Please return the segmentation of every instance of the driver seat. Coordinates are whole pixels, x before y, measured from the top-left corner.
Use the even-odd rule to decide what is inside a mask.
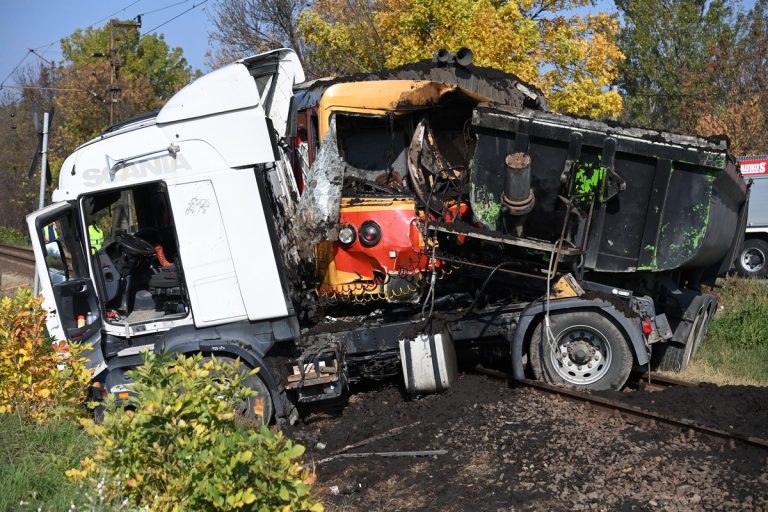
[[[178,311],[178,306],[182,301],[182,293],[179,275],[175,265],[168,267],[164,267],[150,277],[149,282],[149,290],[156,302],[158,310],[163,310],[174,313]]]

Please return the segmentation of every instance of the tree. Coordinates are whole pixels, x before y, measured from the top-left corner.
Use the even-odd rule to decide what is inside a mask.
[[[688,108],[689,99],[701,95],[706,84],[685,81],[683,77],[703,74],[709,65],[710,50],[722,44],[729,44],[733,36],[733,13],[732,0],[616,0],[616,5],[622,15],[624,24],[619,33],[618,44],[626,59],[618,65],[620,70],[618,84],[626,98],[625,118],[633,123],[652,127],[678,131],[682,129],[682,115]]]
[[[164,102],[196,75],[186,61],[180,48],[169,48],[162,35],[140,35],[137,27],[125,22],[115,22],[100,28],[79,29],[60,42],[64,59],[57,86],[68,91],[56,97],[58,121],[52,143],[52,168],[58,168],[67,154],[79,145],[99,134],[110,124],[162,106]],[[119,88],[114,94],[109,90],[114,84]]]
[[[681,122],[684,129],[705,135],[727,134],[732,142],[732,150],[737,154],[768,153],[768,76],[765,72],[768,67],[768,0],[758,0],[750,12],[739,14],[735,23],[733,37],[710,48],[707,57],[707,65],[698,70],[684,73],[681,81],[686,89],[698,91],[698,95],[689,97],[686,107],[681,114]]]
[[[13,77],[14,87],[23,87],[19,93],[2,92],[0,99],[0,171],[0,224],[25,230],[24,215],[35,208],[37,197],[38,169],[33,169],[32,177],[28,177],[28,170],[37,148],[38,140],[32,122],[31,105],[36,102],[41,113],[55,104],[56,114],[49,136],[49,161],[55,185],[61,163],[76,147],[102,132],[112,121],[116,122],[160,106],[195,75],[179,48],[169,48],[161,35],[140,35],[137,28],[121,24],[94,29],[78,30],[60,42],[64,58],[58,65],[21,68]],[[119,85],[119,90],[111,97],[110,85]],[[115,99],[111,116],[110,99]]]
[[[62,39],[61,46],[65,64],[92,64],[110,60],[110,51],[113,47],[116,53],[113,60],[118,69],[119,76],[131,79],[141,77],[148,80],[156,97],[161,100],[166,100],[190,81],[194,74],[183,55],[182,48],[170,48],[162,35],[150,34],[140,35],[138,27],[128,22],[115,20],[115,27],[111,23],[100,28],[77,29],[70,37]],[[106,92],[107,83],[101,87]]]
[[[214,5],[212,19],[215,30],[210,34],[212,42],[217,45],[210,57],[209,65],[215,68],[251,54],[280,47],[289,47],[293,49],[306,68],[309,63],[304,60],[304,41],[297,31],[295,22],[299,13],[309,5],[309,0],[221,0]]]
[[[343,74],[380,70],[387,66],[387,51],[376,19],[377,13],[387,8],[402,9],[396,2],[357,0],[315,0],[312,9],[304,10],[297,19],[298,28],[307,45],[308,58],[315,66],[320,75]]]
[[[541,87],[554,110],[596,117],[616,116],[622,108],[620,95],[607,87],[615,78],[622,55],[614,40],[619,27],[615,16],[604,13],[580,16],[572,10],[591,4],[590,0],[518,0],[514,1],[480,0],[318,0],[298,17],[299,28],[308,45],[308,58],[328,70],[338,73],[378,70],[431,57],[440,48],[455,50],[462,46],[472,48],[477,65],[490,66],[513,73]]]
[[[53,104],[53,92],[49,88],[54,86],[57,75],[56,69],[48,66],[38,65],[29,65],[19,69],[13,78],[14,86],[22,89],[3,90],[0,99],[0,138],[3,142],[0,146],[0,212],[0,226],[10,227],[26,233],[24,214],[36,208],[38,195],[40,166],[39,161],[32,165],[39,143],[33,120],[33,108],[39,113],[38,118],[42,123],[42,113],[49,110]]]

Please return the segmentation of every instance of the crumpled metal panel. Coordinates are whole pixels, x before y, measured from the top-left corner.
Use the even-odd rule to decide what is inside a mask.
[[[336,126],[335,117],[332,117],[328,132],[325,137],[315,160],[310,168],[305,181],[305,192],[301,197],[294,227],[300,252],[304,257],[311,257],[315,245],[322,241],[332,241],[337,239],[338,234],[339,211],[345,167],[344,159],[339,155],[336,140]]]

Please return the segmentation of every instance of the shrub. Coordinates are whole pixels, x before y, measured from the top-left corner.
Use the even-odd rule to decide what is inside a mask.
[[[0,298],[0,413],[13,413],[40,422],[52,417],[76,417],[87,411],[84,404],[90,379],[89,373],[85,366],[85,359],[80,357],[84,347],[77,345],[67,346],[61,342],[56,344],[56,352],[45,329],[46,312],[41,308],[41,299],[33,297],[29,289],[20,289],[13,297]]]
[[[0,226],[0,243],[4,243],[13,245],[24,246],[28,246],[30,242],[28,235],[16,229],[4,226]]]
[[[203,362],[201,356],[171,358],[147,353],[142,366],[132,372],[134,396],[126,407],[117,406],[113,398],[107,398],[103,425],[90,424],[89,431],[96,436],[97,449],[93,460],[87,459],[81,463],[82,469],[68,472],[71,477],[101,478],[108,492],[134,506],[147,507],[152,511],[199,510],[231,511],[236,510],[322,510],[322,506],[313,502],[309,496],[311,473],[296,462],[305,449],[263,426],[258,430],[238,419],[233,410],[241,399],[254,396],[255,392],[243,386],[244,375],[216,358]]]
[[[729,277],[723,281],[722,288],[715,290],[724,309],[721,315],[712,322],[709,332],[711,338],[716,339],[727,345],[743,350],[762,348],[768,347],[768,283],[761,279],[745,279],[737,277]]]

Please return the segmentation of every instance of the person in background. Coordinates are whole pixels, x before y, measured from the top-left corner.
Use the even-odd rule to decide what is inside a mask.
[[[43,237],[46,243],[49,243],[55,241],[59,238],[59,234],[56,225],[52,223],[47,226],[43,229]]]
[[[95,224],[91,224],[88,229],[90,246],[92,255],[101,249],[104,243],[104,232]]]

